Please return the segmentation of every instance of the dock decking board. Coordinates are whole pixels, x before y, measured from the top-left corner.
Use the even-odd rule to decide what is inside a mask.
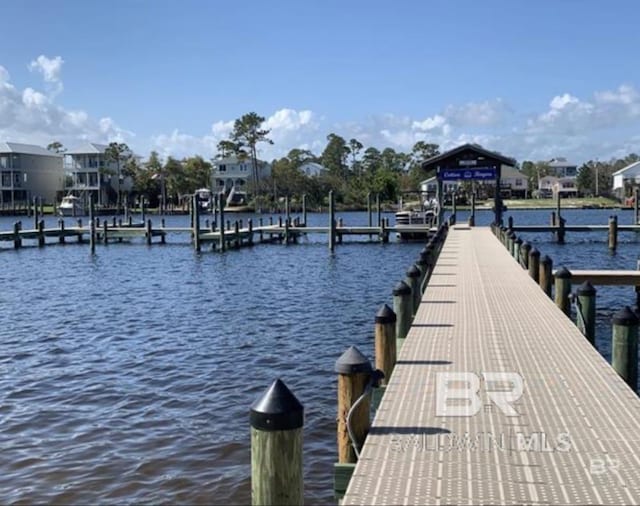
[[[640,401],[571,322],[538,287],[487,228],[452,227],[412,327],[406,339],[342,504],[640,504]],[[488,398],[482,382],[480,411],[471,417],[435,417],[437,372],[516,372],[524,379],[524,395],[513,405],[520,416],[506,417]],[[537,433],[539,444],[545,436],[548,448],[518,446],[518,432],[528,438]],[[466,433],[474,442],[478,436],[481,444],[471,448],[463,441]],[[504,436],[503,447],[490,443]],[[570,438],[569,451],[559,451],[567,448],[564,433]]]

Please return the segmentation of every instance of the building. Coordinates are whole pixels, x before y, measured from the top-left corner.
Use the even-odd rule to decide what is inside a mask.
[[[538,196],[545,198],[551,197],[556,198],[559,193],[562,198],[574,197],[578,196],[577,180],[578,170],[577,165],[569,162],[564,158],[553,158],[549,163],[550,174],[539,179],[538,184]]]
[[[316,162],[304,162],[298,169],[304,174],[309,177],[317,177],[328,171],[324,166]]]
[[[626,186],[638,186],[640,183],[640,161],[630,164],[612,174],[613,178],[613,191],[618,198],[623,198],[628,196],[626,190]]]
[[[227,193],[235,186],[236,190],[246,191],[246,187],[253,178],[253,173],[252,161],[249,159],[240,159],[236,157],[227,157],[213,161],[212,170],[212,180],[214,191],[219,192],[223,191]],[[271,175],[271,165],[258,159],[257,164],[258,180],[261,180]]]
[[[107,159],[105,152],[109,145],[88,142],[82,145],[70,150],[65,153],[65,170],[67,177],[66,191],[83,199],[86,206],[89,200],[89,196],[93,197],[94,203],[99,206],[105,206],[117,199],[118,190],[129,192],[132,188],[131,178],[123,178],[118,172],[118,163]],[[122,161],[120,169],[122,172]]]
[[[0,170],[1,174],[0,183],[0,207],[12,207],[25,204],[35,197],[41,197],[46,204],[54,204],[57,198],[57,194],[64,189],[63,156],[36,145],[8,142],[0,142]]]
[[[565,158],[559,157],[553,159],[549,162],[549,166],[552,175],[554,175],[559,178],[576,178],[578,174],[578,168],[576,164],[570,163]]]

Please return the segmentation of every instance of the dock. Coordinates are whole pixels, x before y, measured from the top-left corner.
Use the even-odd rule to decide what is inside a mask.
[[[640,399],[569,319],[509,253],[488,228],[451,227],[390,378],[341,504],[640,504]]]

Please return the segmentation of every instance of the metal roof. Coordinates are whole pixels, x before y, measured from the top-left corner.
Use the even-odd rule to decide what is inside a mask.
[[[628,171],[632,169],[639,169],[640,167],[640,160],[636,162],[632,163],[617,171],[612,174],[612,176],[623,174]]]
[[[0,153],[9,153],[24,154],[44,156],[62,156],[54,152],[48,150],[40,146],[36,145],[20,143],[10,142],[0,142]]]
[[[474,151],[478,154],[509,166],[516,166],[516,161],[499,153],[490,151],[477,144],[468,143],[431,158],[422,163],[422,167],[424,170],[428,170],[451,158],[454,158],[465,151]]]
[[[109,145],[94,143],[87,142],[73,149],[68,150],[65,154],[73,155],[94,154],[103,154]]]

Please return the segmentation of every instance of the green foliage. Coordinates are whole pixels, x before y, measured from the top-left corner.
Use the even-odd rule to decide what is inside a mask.
[[[66,148],[64,148],[63,144],[58,141],[51,142],[53,143],[48,144],[46,149],[50,151],[52,151],[56,153],[62,153],[66,151]]]
[[[253,112],[251,112],[234,121],[234,128],[230,139],[236,146],[238,155],[242,157],[242,153],[246,153],[252,162],[252,176],[254,188],[258,191],[258,175],[257,152],[256,147],[258,143],[266,143],[273,144],[273,141],[267,137],[271,130],[260,128],[266,119]]]

